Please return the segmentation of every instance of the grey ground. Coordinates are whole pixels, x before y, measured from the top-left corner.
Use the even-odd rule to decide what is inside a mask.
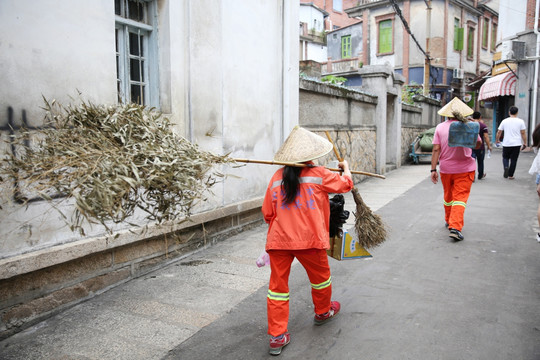
[[[357,185],[366,203],[384,218],[391,235],[383,245],[371,251],[373,258],[368,260],[331,261],[334,298],[342,303],[342,311],[336,319],[321,327],[314,327],[309,282],[302,267],[295,264],[290,278],[291,308],[289,327],[293,339],[280,355],[282,359],[505,359],[540,360],[540,245],[534,237],[538,227],[536,216],[538,201],[533,178],[527,171],[534,157],[534,153],[521,153],[514,181],[502,178],[501,151],[495,150],[491,159],[486,159],[487,178],[474,183],[465,215],[464,241],[456,243],[449,238],[444,223],[441,184],[433,185],[429,179],[429,163],[405,166],[388,174],[386,180],[370,179]],[[268,343],[266,331],[266,294],[269,268],[256,268],[255,261],[264,247],[266,225],[244,232],[150,274],[118,287],[64,312],[0,343],[0,359],[266,359]],[[352,197],[346,196],[347,208],[354,209]]]

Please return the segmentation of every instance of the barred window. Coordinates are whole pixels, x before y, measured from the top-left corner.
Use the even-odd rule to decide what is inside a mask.
[[[155,1],[127,0],[115,0],[115,16],[116,64],[118,102],[123,103],[131,102],[145,105],[158,106],[157,76],[156,33],[154,27],[152,15],[156,8]]]

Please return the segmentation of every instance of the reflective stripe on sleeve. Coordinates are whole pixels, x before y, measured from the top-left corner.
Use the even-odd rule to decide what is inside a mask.
[[[303,184],[308,183],[321,185],[323,181],[324,180],[320,177],[300,177],[299,179],[299,183]],[[274,188],[282,185],[283,181],[283,180],[280,179],[273,182],[271,186],[271,189],[275,189]]]
[[[322,184],[323,179],[320,177],[302,177],[298,180],[300,180],[300,183],[305,183]]]

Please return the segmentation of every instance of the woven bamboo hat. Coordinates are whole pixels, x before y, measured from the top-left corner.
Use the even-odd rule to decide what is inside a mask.
[[[451,101],[438,111],[438,114],[446,117],[455,118],[455,112],[459,114],[464,118],[470,115],[475,111],[468,106],[468,105],[461,101],[458,97],[454,97]]]
[[[333,149],[332,143],[320,136],[301,127],[297,126],[291,131],[288,137],[278,150],[274,157],[274,161],[289,163],[300,163],[316,159],[325,155]]]

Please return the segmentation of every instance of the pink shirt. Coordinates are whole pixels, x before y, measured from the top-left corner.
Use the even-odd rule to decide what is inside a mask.
[[[458,120],[448,119],[446,121],[437,125],[432,143],[440,145],[440,154],[439,158],[440,172],[447,174],[454,174],[470,172],[476,170],[476,163],[475,159],[471,157],[472,149],[464,147],[452,147],[448,146],[448,141],[450,124]],[[481,141],[479,135],[477,141]]]

